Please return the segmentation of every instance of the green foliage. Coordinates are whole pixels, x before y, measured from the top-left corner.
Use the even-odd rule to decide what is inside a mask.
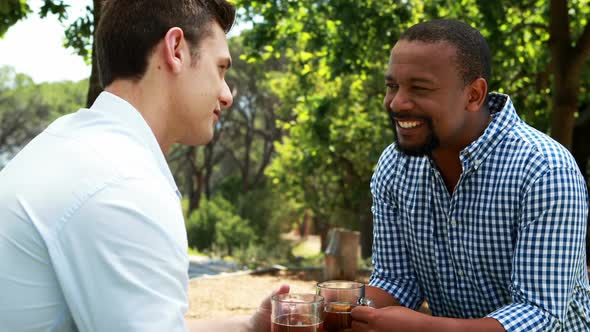
[[[189,247],[188,249],[188,253],[189,255],[198,256],[202,256],[206,257],[207,255],[201,252],[199,252],[199,251]]]
[[[317,247],[313,245],[311,245],[309,241],[303,240],[293,247],[292,253],[296,258],[295,263],[296,265],[309,267],[310,266],[318,266],[324,263],[325,256],[323,252],[319,251]]]
[[[268,84],[280,98],[279,111],[282,129],[288,134],[276,145],[277,155],[267,172],[276,190],[312,209],[320,221],[357,229],[363,213],[369,213],[370,197],[368,187],[372,170],[381,152],[394,138],[381,104],[385,90],[382,75],[387,66],[389,51],[402,31],[417,22],[435,18],[449,18],[460,19],[478,28],[489,41],[493,54],[493,75],[489,89],[510,94],[521,116],[532,125],[545,132],[549,131],[553,91],[549,47],[549,0],[528,1],[512,0],[497,2],[482,0],[440,0],[418,1],[379,0],[271,1],[237,0],[238,7],[244,8],[240,19],[253,22],[253,29],[242,33],[247,48],[242,58],[251,63],[260,63],[282,55],[287,59],[286,70],[268,73]],[[587,0],[568,1],[572,35],[577,39],[587,25],[589,8]],[[584,94],[590,82],[590,77],[586,71],[579,90],[583,105],[588,103],[588,93]]]
[[[239,191],[240,182],[238,177],[230,177],[221,185],[217,189],[217,193],[212,200],[202,199],[200,207],[190,214],[186,222],[189,246],[203,252],[207,252],[220,256],[231,255],[234,260],[241,265],[252,269],[273,264],[288,264],[295,262],[290,242],[280,241],[280,234],[290,230],[290,225],[288,221],[299,218],[299,207],[288,201],[282,201],[279,196],[271,192],[269,187],[265,186],[243,193]]]
[[[0,38],[2,38],[8,29],[18,21],[26,17],[31,11],[30,7],[28,5],[25,0],[5,0],[0,2]]]
[[[373,165],[370,161],[378,158],[380,151],[391,141],[392,134],[388,127],[385,112],[380,111],[381,100],[376,98],[367,98],[363,91],[367,91],[378,85],[366,75],[349,75],[329,80],[318,78],[318,85],[313,91],[307,91],[308,97],[295,98],[291,105],[288,94],[294,90],[286,89],[285,98],[285,111],[292,111],[295,115],[294,119],[283,124],[289,135],[276,145],[277,155],[267,172],[272,179],[277,191],[286,193],[287,197],[302,202],[313,209],[315,214],[323,221],[354,228],[357,214],[361,212],[368,195],[368,185]],[[309,76],[319,76],[321,71],[312,71]],[[286,82],[296,81],[296,77],[285,77]]]
[[[288,264],[294,260],[294,257],[291,252],[291,246],[289,242],[275,242],[277,243],[255,244],[251,244],[246,247],[241,247],[234,252],[234,257],[237,263],[250,269],[270,266],[275,264],[279,264],[283,265]]]
[[[202,199],[200,207],[189,216],[186,222],[187,232],[189,247],[195,248],[200,251],[213,249],[214,245],[221,253],[231,255],[234,250],[240,248],[247,248],[250,244],[256,240],[256,235],[250,226],[248,221],[243,219],[235,213],[232,204],[220,196],[216,196],[211,200]]]
[[[255,234],[250,242],[244,241],[232,247],[232,256],[249,255],[262,261],[270,261],[276,251],[280,233],[290,229],[291,222],[299,217],[299,212],[290,200],[285,200],[279,195],[273,192],[263,172],[272,158],[274,150],[273,142],[279,139],[281,134],[275,120],[278,99],[267,85],[266,74],[270,71],[280,69],[282,59],[271,59],[263,64],[248,64],[240,58],[242,40],[238,37],[229,40],[233,61],[232,69],[227,74],[227,81],[234,94],[234,104],[229,110],[224,110],[215,131],[215,136],[212,142],[205,147],[193,148],[194,154],[186,148],[175,148],[169,155],[170,164],[178,184],[190,203],[192,197],[193,204],[185,204],[188,211],[197,206],[194,202],[209,196],[215,201],[220,196],[232,205],[223,208],[239,218]],[[209,221],[192,230],[189,224],[189,237],[200,237],[200,249],[215,251],[228,244],[215,236],[218,221]],[[212,209],[210,201],[201,203],[197,210],[187,213],[192,220]],[[245,258],[240,260],[245,264],[254,264]]]
[[[272,187],[266,182],[247,192],[240,191],[241,182],[238,176],[229,177],[222,183],[218,186],[218,194],[221,195],[233,205],[238,215],[247,220],[257,236],[256,244],[263,245],[268,245],[271,247],[278,242],[280,234],[290,231],[292,222],[298,220],[302,212],[301,207],[292,200],[285,199],[278,193],[272,191]]]
[[[56,15],[60,21],[65,21],[68,17],[67,10],[70,6],[63,1],[65,0],[44,0],[42,5],[39,11],[40,18],[45,18],[49,13]]]
[[[72,47],[76,52],[79,55],[89,64],[91,59],[92,45],[92,41],[94,29],[94,15],[92,6],[87,6],[85,15],[80,17],[73,21],[65,31],[65,37],[66,37],[64,45],[66,47]]]
[[[77,54],[83,57],[87,63],[90,63],[92,44],[94,14],[92,6],[86,6],[86,11],[85,15],[76,19],[69,25],[65,31],[65,39],[64,46],[73,48]],[[20,20],[26,18],[32,11],[30,5],[31,1],[23,0],[2,0],[0,3],[0,38],[2,38],[8,29]],[[65,22],[68,18],[68,10],[70,6],[65,0],[44,0],[39,10],[38,14],[41,18],[45,18],[49,14],[56,15],[60,22]]]
[[[50,83],[46,82],[36,85],[38,86],[39,94],[45,103],[49,108],[51,112],[50,120],[53,120],[62,115],[77,111],[81,108],[85,107],[86,94],[88,89],[88,80],[84,79],[77,82],[68,81],[52,82]]]
[[[373,268],[372,257],[366,257],[368,258],[361,259],[359,262],[359,269],[364,270],[366,269],[367,270],[371,271]]]
[[[84,106],[88,83],[86,79],[75,83],[69,81],[50,83],[35,84],[31,78],[26,75],[16,73],[11,67],[0,67],[0,156],[8,158],[19,150],[31,139],[41,131],[53,120],[62,115],[73,112]]]
[[[550,77],[548,70],[550,58],[548,44],[549,36],[548,29],[549,23],[548,2],[541,1],[525,3],[521,1],[505,1],[502,6],[493,5],[489,2],[483,1],[477,1],[483,25],[479,27],[489,43],[493,53],[492,78],[490,89],[499,91],[510,95],[521,117],[530,124],[545,132],[549,132],[550,122],[549,111],[552,104],[551,98]]]
[[[4,0],[0,2],[0,38],[3,37],[7,30],[18,21],[27,17],[32,11],[26,0]],[[40,17],[45,18],[49,13],[56,15],[61,22],[67,19],[67,8],[70,6],[62,0],[44,0],[39,12]]]
[[[408,17],[408,10],[388,1],[307,1],[267,3],[244,1],[239,4],[247,7],[244,17],[252,19],[259,17],[265,18],[254,25],[254,29],[243,33],[246,43],[251,47],[243,58],[252,63],[270,58],[269,54],[284,54],[288,62],[287,71],[269,73],[269,85],[280,98],[279,113],[281,127],[289,135],[275,145],[278,154],[267,171],[277,192],[294,201],[311,207],[320,222],[356,228],[360,214],[368,213],[368,184],[373,167],[382,149],[392,140],[392,133],[387,126],[386,114],[381,109],[382,74],[386,64],[390,45],[381,41],[385,38],[393,38],[393,34],[384,33],[385,26],[400,24],[400,17]]]

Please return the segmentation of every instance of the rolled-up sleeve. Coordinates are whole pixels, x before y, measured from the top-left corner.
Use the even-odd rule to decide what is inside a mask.
[[[568,305],[573,295],[576,280],[581,270],[585,273],[585,255],[584,248],[588,210],[586,184],[578,171],[567,168],[549,169],[538,177],[526,194],[522,208],[522,218],[519,224],[517,241],[514,255],[510,289],[512,298],[512,303],[495,311],[487,316],[497,319],[507,331],[562,331],[568,312]]]
[[[158,190],[166,186],[155,186],[146,179],[116,181],[100,189],[91,197],[84,199],[80,207],[64,217],[63,224],[48,247],[65,300],[79,331],[185,331],[184,314],[187,308],[188,274],[188,257],[186,247],[186,237],[179,199],[170,191]]]
[[[416,310],[423,301],[423,296],[418,285],[416,277],[409,260],[407,251],[399,229],[398,219],[398,210],[392,192],[392,185],[394,169],[396,162],[394,147],[390,146],[383,154],[380,159],[371,181],[371,190],[373,198],[372,212],[373,216],[373,261],[374,269],[369,281],[369,285],[377,287],[389,293],[402,305]]]

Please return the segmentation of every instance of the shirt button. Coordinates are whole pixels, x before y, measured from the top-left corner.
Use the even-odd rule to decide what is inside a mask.
[[[451,225],[453,226],[457,226],[458,223],[456,219],[452,218],[454,219],[451,219]]]
[[[464,271],[462,269],[458,269],[457,271],[457,275],[460,277],[463,277],[464,275]]]

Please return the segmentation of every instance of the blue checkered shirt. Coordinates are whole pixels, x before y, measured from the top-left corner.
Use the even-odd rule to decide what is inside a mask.
[[[398,151],[393,143],[383,152],[371,182],[374,222],[373,273],[369,283],[388,292],[404,306],[415,309],[426,299],[434,316],[465,318],[493,317],[508,331],[590,331],[590,292],[585,259],[585,241],[588,206],[586,183],[570,153],[558,143],[523,122],[518,116],[508,95],[492,93],[489,100],[492,121],[481,137],[465,148],[460,154],[463,172],[451,196],[436,166],[429,157],[409,157]]]

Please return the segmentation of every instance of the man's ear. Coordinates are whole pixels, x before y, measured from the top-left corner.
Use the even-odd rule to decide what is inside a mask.
[[[469,112],[475,112],[479,110],[482,106],[486,99],[488,86],[487,85],[487,81],[482,77],[476,79],[467,86],[467,103],[466,107]]]
[[[169,29],[164,37],[163,44],[163,49],[164,63],[169,66],[172,72],[177,73],[181,70],[183,62],[191,60],[187,58],[186,48],[188,46],[184,38],[184,34],[182,28],[174,27]]]

